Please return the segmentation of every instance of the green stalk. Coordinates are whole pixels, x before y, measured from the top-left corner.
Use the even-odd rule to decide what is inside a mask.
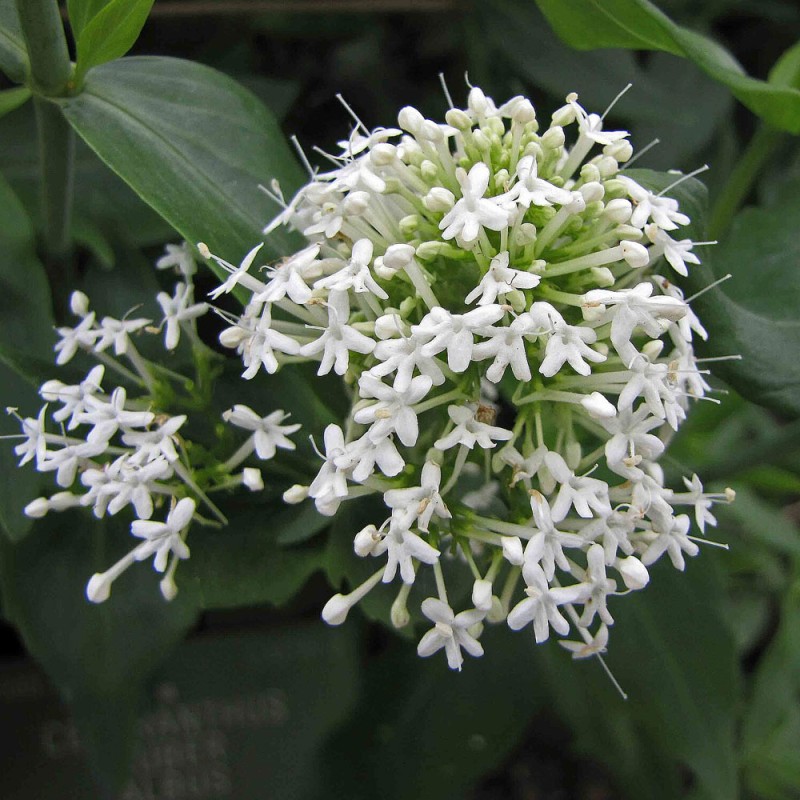
[[[74,134],[57,104],[46,98],[62,96],[69,92],[72,70],[64,28],[57,0],[15,0],[30,62],[30,88],[35,92],[34,103],[36,116],[41,170],[41,188],[44,235],[45,265],[53,294],[56,317],[60,317],[66,306],[69,287],[71,283],[71,220],[74,168]]]
[[[15,0],[23,35],[26,43],[31,69],[31,88],[38,93],[50,96],[57,96],[65,94],[72,74],[72,70],[64,28],[56,0]]]
[[[754,183],[762,168],[774,150],[775,146],[782,136],[781,132],[762,123],[747,146],[741,158],[717,198],[711,213],[708,234],[713,239],[717,239],[726,231],[736,213],[750,192]]]
[[[74,133],[57,104],[40,97],[34,97],[34,105],[36,114],[41,172],[41,183],[42,203],[47,259],[57,265],[65,261],[71,251],[71,236],[70,229],[72,205],[74,170]]]

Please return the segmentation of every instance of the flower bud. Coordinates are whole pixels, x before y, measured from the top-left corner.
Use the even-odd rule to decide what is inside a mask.
[[[603,150],[604,154],[612,157],[618,162],[623,163],[628,161],[633,156],[633,149],[631,143],[627,140],[621,140],[608,145],[606,145]]]
[[[609,419],[617,416],[617,410],[613,404],[608,401],[600,392],[593,392],[582,400],[581,404],[590,416],[595,419]]]
[[[597,168],[602,178],[609,178],[614,175],[619,171],[619,165],[616,159],[607,155],[600,158],[596,163]]]
[[[421,113],[415,107],[407,106],[400,110],[398,114],[398,123],[401,128],[415,135],[422,127],[425,120]]]
[[[35,519],[43,518],[51,509],[48,499],[44,497],[39,497],[27,504],[23,511],[24,515],[30,518]]]
[[[404,217],[398,223],[401,232],[405,237],[410,237],[415,233],[419,226],[420,220],[417,215],[412,214]]]
[[[664,347],[664,342],[659,339],[648,341],[642,348],[642,353],[648,357],[652,362],[659,357]]]
[[[178,589],[172,574],[167,574],[159,583],[159,589],[164,599],[171,602],[176,596],[178,592]]]
[[[378,143],[370,150],[370,160],[373,165],[380,167],[388,166],[394,162],[397,157],[397,150],[396,146],[388,143]]]
[[[290,505],[298,504],[304,501],[308,496],[308,487],[300,484],[295,484],[283,493],[283,501]]]
[[[607,203],[604,210],[604,216],[614,223],[625,223],[630,219],[632,212],[632,205],[628,200],[621,198],[616,198]]]
[[[332,626],[337,626],[344,623],[352,606],[352,601],[348,595],[337,594],[330,598],[323,608],[321,615],[322,619],[328,624]]]
[[[400,316],[395,313],[388,313],[378,317],[375,321],[374,328],[375,334],[379,339],[383,340],[405,334],[404,329]]]
[[[437,178],[439,170],[437,166],[431,161],[426,159],[420,166],[420,171],[422,176],[426,181],[431,182]]]
[[[261,491],[264,487],[261,471],[257,468],[249,467],[242,470],[242,484],[251,491]]]
[[[552,125],[558,126],[562,126],[570,124],[575,121],[575,108],[569,103],[554,111],[551,118]]]
[[[579,190],[584,199],[587,204],[601,200],[604,196],[605,192],[604,186],[598,182],[590,182],[581,186]]]
[[[375,525],[371,524],[366,526],[358,532],[354,538],[354,552],[361,557],[365,557],[371,554],[374,548],[380,539],[380,535]]]
[[[521,566],[524,560],[524,554],[521,540],[515,536],[503,536],[501,542],[503,554],[507,561],[514,565]]]
[[[608,267],[593,267],[590,271],[595,282],[600,287],[605,287],[612,286],[615,282],[614,275]]]
[[[471,128],[472,122],[468,114],[460,109],[451,109],[446,112],[445,117],[446,122],[453,127],[462,131]]]
[[[630,241],[622,241],[620,244],[623,259],[633,268],[642,268],[649,264],[650,258],[648,249],[642,245],[638,243]]]
[[[595,163],[588,163],[583,165],[580,171],[580,178],[585,183],[601,181],[602,177],[598,168]],[[607,186],[605,190],[608,190]]]
[[[484,579],[478,579],[473,583],[472,602],[476,609],[488,612],[492,606],[492,583]]]
[[[106,573],[95,573],[88,582],[86,588],[86,595],[89,600],[94,603],[101,603],[107,600],[110,595],[111,585],[111,581]]]
[[[429,210],[436,213],[449,211],[453,206],[455,202],[455,198],[452,192],[443,187],[433,187],[423,199],[424,206]]]
[[[504,621],[507,615],[500,599],[496,596],[492,596],[492,600],[491,607],[486,617],[486,620],[491,623],[498,623]]]
[[[343,209],[346,214],[355,216],[359,216],[365,212],[369,207],[371,200],[369,193],[364,191],[358,191],[354,192],[350,192],[342,204]]]
[[[649,583],[649,574],[647,568],[636,556],[631,556],[624,559],[617,559],[615,565],[628,589],[635,590],[644,588]]]
[[[70,309],[73,314],[80,317],[86,316],[89,312],[89,300],[86,294],[80,291],[73,291],[70,297]]]
[[[554,150],[563,146],[565,142],[565,135],[562,127],[556,125],[549,128],[542,136],[540,140],[541,146],[548,150]]]
[[[392,604],[390,612],[390,618],[393,626],[397,629],[403,628],[409,624],[410,620],[410,615],[406,605],[407,593],[403,587],[398,594],[395,600]]]

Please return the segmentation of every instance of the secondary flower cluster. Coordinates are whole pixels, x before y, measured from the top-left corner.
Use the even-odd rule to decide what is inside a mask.
[[[564,643],[578,658],[603,651],[612,621],[607,598],[646,586],[649,566],[666,554],[678,570],[699,551],[686,510],[694,510],[698,532],[714,522],[710,505],[733,494],[708,494],[694,475],[681,493],[666,487],[657,461],[693,400],[710,391],[692,348],[692,336],[707,334],[669,275],[699,262],[692,241],[675,233],[690,221],[668,191],[653,192],[619,171],[633,154],[627,131],[604,131],[604,116],[587,113],[572,93],[543,131],[531,102],[518,96],[499,107],[478,88],[471,89],[466,109],[450,108],[443,123],[428,120],[410,106],[399,111],[398,127],[369,130],[359,121],[327,172],[315,173],[288,204],[274,181],[271,193],[285,208],[264,232],[285,224],[306,236],[308,246],[254,275],[258,246],[237,267],[199,248],[230,274],[217,293],[243,286],[251,295],[244,311],[219,338],[243,357],[245,379],[295,361],[319,361],[318,374],[342,374],[353,398],[349,418],[325,428],[321,468],[309,486],[293,486],[283,497],[292,504],[310,496],[321,514],[333,515],[343,501],[382,493],[386,517],[353,534],[355,555],[382,563],[364,584],[331,598],[321,614],[330,625],[343,622],[350,608],[378,584],[401,580],[391,619],[397,627],[409,623],[407,600],[421,566],[432,568],[438,595],[421,600],[421,612],[434,624],[418,644],[422,657],[444,648],[450,668],[461,669],[463,651],[478,657],[483,623],[505,621],[514,631],[532,625],[537,642],[573,632],[580,640]],[[473,587],[466,609],[456,614],[448,597],[445,576],[468,569]]]
[[[220,525],[226,518],[208,497],[208,492],[243,485],[254,491],[264,488],[260,470],[251,466],[237,470],[254,450],[259,460],[273,458],[276,447],[295,448],[286,437],[300,426],[282,424],[286,415],[280,410],[262,418],[246,406],[238,405],[222,414],[226,422],[250,432],[250,436],[228,460],[210,465],[205,452],[201,479],[192,461],[191,449],[184,436],[187,414],[171,415],[156,409],[157,398],[175,395],[167,380],[182,377],[143,356],[133,341],[138,334],[164,332],[167,350],[176,349],[183,330],[193,341],[202,366],[210,354],[199,342],[195,320],[209,309],[206,303],[194,303],[192,277],[197,267],[187,246],[169,246],[157,265],[161,268],[177,267],[184,279],[176,285],[173,298],[161,291],[156,299],[164,314],[160,327],[153,328],[149,319],[97,317],[84,293],[73,292],[70,309],[80,320],[74,327],[61,327],[55,348],[59,366],[71,361],[78,351],[85,351],[99,361],[79,384],[70,385],[58,380],[45,381],[39,392],[45,403],[35,418],[20,418],[23,441],[14,448],[22,465],[32,461],[39,472],[52,472],[61,490],[49,497],[39,497],[26,506],[25,514],[34,518],[76,507],[90,507],[97,518],[116,514],[129,507],[136,518],[130,532],[142,541],[116,564],[89,579],[86,591],[89,600],[99,603],[109,598],[112,582],[133,563],[153,557],[155,570],[165,574],[159,586],[164,597],[170,600],[177,592],[174,575],[178,562],[190,556],[185,539],[192,520],[210,524],[198,511],[198,505],[205,505]],[[123,383],[140,394],[132,399],[125,385],[103,389],[107,370],[118,373]],[[165,503],[169,504],[164,523],[151,518]],[[47,412],[57,429],[48,431]]]

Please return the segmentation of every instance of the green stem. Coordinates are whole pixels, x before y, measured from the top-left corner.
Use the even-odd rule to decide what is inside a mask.
[[[66,93],[72,74],[72,67],[69,56],[66,37],[57,0],[16,0],[18,14],[29,57],[32,88],[38,93],[48,96],[59,96]]]
[[[710,218],[708,234],[713,239],[719,238],[727,229],[736,213],[751,191],[753,184],[783,133],[762,123],[748,144],[741,158],[720,193],[714,205]]]
[[[45,264],[53,293],[56,310],[65,306],[65,297],[58,297],[59,293],[64,294],[72,284],[70,255],[72,247],[71,228],[74,169],[74,132],[55,103],[40,97],[34,97],[34,105],[36,114],[41,170],[41,189],[44,232]]]

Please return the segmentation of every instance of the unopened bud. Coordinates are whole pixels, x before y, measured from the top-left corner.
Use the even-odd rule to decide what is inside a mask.
[[[519,537],[513,536],[503,536],[501,542],[503,555],[507,561],[514,565],[518,566],[522,565],[524,558],[523,546]]]
[[[252,467],[242,469],[242,484],[251,491],[259,491],[263,490],[264,486],[262,475],[260,470]]]
[[[370,160],[375,166],[382,167],[391,165],[397,157],[396,146],[388,143],[378,143],[370,150]]]
[[[582,406],[593,419],[609,419],[617,416],[617,410],[613,404],[609,401],[599,392],[593,392],[581,401]]]
[[[352,606],[351,598],[348,595],[337,594],[330,598],[323,608],[321,615],[322,619],[328,624],[332,626],[337,626],[344,623]]]
[[[425,120],[421,113],[416,108],[409,106],[405,106],[398,114],[398,123],[402,129],[414,134],[420,131]]]
[[[615,282],[614,275],[608,267],[592,267],[590,271],[595,282],[600,287],[605,287],[612,286]]]
[[[283,501],[288,504],[293,505],[303,502],[308,496],[308,487],[300,484],[295,484],[283,493]]]
[[[605,192],[604,186],[600,182],[592,181],[581,186],[579,191],[587,204],[596,202],[603,199]]]
[[[159,589],[164,599],[171,602],[176,596],[178,592],[178,589],[173,577],[171,574],[167,574],[159,583]]]
[[[369,207],[371,200],[369,193],[362,191],[350,192],[342,205],[344,212],[349,215],[359,216],[365,212]]]
[[[540,143],[543,148],[549,150],[554,150],[563,146],[565,142],[565,135],[563,129],[560,125],[553,125],[541,136]]]
[[[637,557],[631,556],[624,559],[617,559],[615,566],[622,577],[627,588],[633,590],[638,590],[643,588],[649,583],[649,572],[643,563]]]
[[[473,583],[472,602],[476,609],[488,612],[491,608],[492,604],[492,583],[484,579],[478,579]]]
[[[403,586],[392,604],[390,612],[390,618],[393,626],[397,629],[403,628],[409,624],[410,620],[410,615],[406,603],[408,593]]]
[[[371,554],[375,546],[381,537],[374,523],[366,526],[358,532],[354,538],[354,552],[361,557],[365,557]]]
[[[102,603],[110,597],[111,583],[106,573],[95,573],[88,582],[86,588],[86,595],[89,600],[94,603]]]
[[[70,309],[73,314],[80,317],[83,317],[87,315],[89,311],[89,300],[86,294],[80,291],[73,291],[70,297]]]
[[[51,509],[48,499],[44,497],[39,497],[27,504],[23,511],[24,515],[30,518],[35,519],[43,518]]]
[[[613,158],[618,162],[623,163],[628,161],[633,156],[633,149],[631,143],[626,140],[620,140],[604,147],[603,152],[604,154]]]
[[[642,268],[649,264],[650,258],[648,249],[642,245],[638,243],[630,241],[622,241],[620,244],[623,259],[633,268]]]
[[[632,207],[631,202],[623,198],[616,198],[607,203],[604,210],[604,214],[611,222],[619,224],[627,222],[630,218],[632,213]]]
[[[423,203],[428,210],[436,213],[449,211],[453,206],[455,202],[455,198],[452,192],[443,187],[433,187],[423,199]]]
[[[448,124],[459,130],[466,130],[470,128],[472,124],[472,121],[467,113],[460,109],[449,109],[445,115],[445,119]]]

